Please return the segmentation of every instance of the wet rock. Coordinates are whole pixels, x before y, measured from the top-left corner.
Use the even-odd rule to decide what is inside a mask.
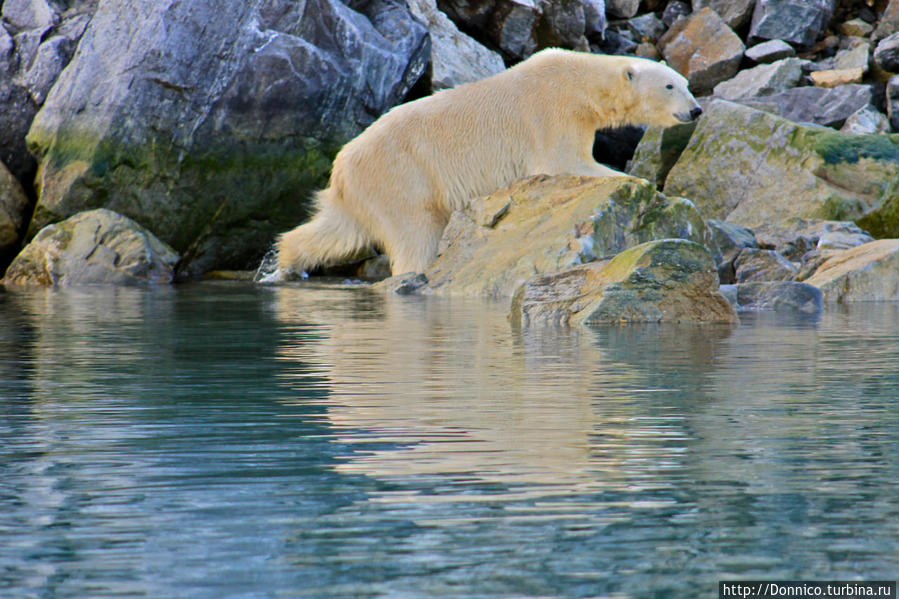
[[[796,53],[794,48],[782,40],[771,40],[751,46],[744,52],[745,57],[757,63],[770,63],[787,58],[794,57]]]
[[[744,104],[776,114],[796,123],[809,123],[838,128],[842,126],[847,118],[860,109],[872,103],[873,93],[870,85],[850,84],[833,88],[813,87],[797,87],[761,98],[741,100]]]
[[[509,297],[521,283],[536,274],[552,272],[583,263],[610,258],[627,248],[653,239],[686,238],[699,242],[705,238],[704,223],[692,203],[681,198],[670,198],[660,194],[646,181],[629,177],[584,177],[567,176],[539,176],[522,179],[452,215],[441,239],[438,258],[425,270],[429,283],[424,292],[451,295]]]
[[[798,86],[803,74],[802,61],[797,58],[787,58],[770,64],[764,64],[740,72],[733,78],[718,84],[714,89],[714,95],[725,99],[734,100],[745,98],[768,96]]]
[[[336,149],[401,100],[423,72],[428,59],[426,29],[412,18],[405,6],[391,0],[357,4],[358,12],[335,0],[312,0],[299,4],[282,0],[258,3],[168,0],[150,3],[128,0],[99,4],[75,56],[51,90],[28,135],[29,147],[41,161],[37,185],[40,195],[31,230],[93,207],[107,207],[133,218],[165,239],[183,255],[181,275],[191,276],[217,268],[245,268],[257,264],[276,233],[291,228],[304,219],[306,207],[302,199],[324,184]]]
[[[517,289],[512,301],[510,320],[518,326],[600,324],[642,322],[681,322],[736,323],[737,317],[732,307],[719,292],[714,263],[707,249],[696,243],[680,239],[669,239],[644,243],[623,252],[607,263],[594,263],[531,278]]]
[[[806,282],[820,288],[827,303],[890,300],[899,300],[899,239],[882,239],[846,250],[828,259]]]
[[[878,67],[884,71],[892,73],[899,72],[899,33],[895,33],[881,40],[877,45],[874,51],[873,58]]]
[[[169,283],[173,280],[175,263],[179,260],[176,252],[134,221],[109,210],[98,209],[79,214],[41,230],[16,258],[7,270],[3,283],[9,285],[65,286],[70,285],[127,285],[145,283]]]
[[[745,47],[740,39],[714,11],[709,8],[705,8],[679,21],[659,40],[658,47],[668,63],[687,78],[694,93],[700,94],[709,93],[717,83],[732,78],[737,72]]]
[[[709,103],[686,147],[667,177],[664,189],[667,195],[689,197],[704,215],[753,228],[764,223],[776,223],[793,216],[834,220],[855,220],[863,229],[877,235],[862,219],[882,218],[886,222],[892,222],[890,203],[899,182],[899,136],[851,135],[820,127],[803,126],[752,108],[721,100]]]
[[[871,105],[867,105],[854,113],[848,118],[840,129],[840,131],[853,134],[879,134],[890,133],[891,129],[889,119],[882,113]]]
[[[822,292],[816,287],[809,284],[791,281],[779,281],[777,282],[754,282],[728,286],[722,286],[721,293],[730,300],[738,312],[758,312],[762,311],[791,312],[798,312],[806,314],[817,314],[823,309],[823,299]]]
[[[659,127],[649,127],[644,134],[639,143],[626,169],[629,174],[649,180],[661,188],[670,170],[677,161],[688,142],[696,126],[695,122],[667,128]]]
[[[29,204],[20,184],[0,161],[0,269],[4,266],[9,252],[20,240],[24,227],[24,220]]]
[[[380,288],[385,289],[391,293],[399,295],[411,295],[418,292],[428,284],[427,276],[422,273],[405,273],[388,278],[382,281],[378,284]]]
[[[720,282],[724,284],[734,283],[736,279],[735,262],[743,250],[749,248],[757,248],[758,244],[754,234],[750,229],[715,219],[708,219],[706,223],[707,237],[706,245],[711,252],[715,260]]]
[[[735,273],[735,282],[740,283],[759,281],[784,281],[793,279],[798,272],[799,268],[775,250],[748,248],[741,251],[734,263]]]
[[[833,13],[835,6],[835,0],[757,0],[750,28],[750,37],[765,39],[778,39],[804,46],[812,45],[824,31]]]
[[[715,11],[732,29],[736,30],[748,23],[751,18],[753,10],[755,4],[755,0],[693,0],[692,5],[694,12],[707,7]]]
[[[502,57],[497,53],[490,50],[459,30],[445,14],[438,9],[435,0],[407,0],[410,12],[428,27],[431,41],[431,89],[436,90],[453,87],[460,84],[481,79],[502,71],[505,67]]]

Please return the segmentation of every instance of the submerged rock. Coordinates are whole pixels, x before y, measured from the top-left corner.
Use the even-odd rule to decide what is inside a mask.
[[[793,279],[798,271],[798,267],[774,250],[751,248],[743,249],[734,262],[735,276],[736,283],[744,283],[756,281],[785,281]]]
[[[607,263],[594,263],[531,278],[515,292],[509,318],[515,325],[524,326],[543,324],[562,325],[644,322],[693,322],[736,323],[737,318],[733,308],[718,291],[718,280],[714,261],[706,248],[696,243],[680,239],[669,239],[644,243],[623,252]]]
[[[853,135],[818,127],[800,125],[767,113],[734,103],[717,100],[709,103],[686,147],[668,175],[664,188],[665,194],[689,197],[704,215],[753,228],[764,223],[779,222],[793,216],[833,220],[853,220],[875,236],[899,226],[892,207],[899,202],[899,135]],[[880,226],[871,225],[876,219]]]
[[[438,258],[425,270],[429,284],[423,290],[428,293],[505,297],[510,296],[521,283],[536,274],[556,271],[578,264],[610,258],[630,247],[651,240],[677,237],[702,242],[705,236],[704,222],[691,202],[683,199],[666,197],[644,180],[628,177],[588,177],[564,175],[555,177],[539,176],[522,179],[491,195],[472,202],[471,206],[453,214],[441,240]]]
[[[757,248],[758,244],[755,235],[750,229],[715,219],[706,220],[707,234],[706,246],[710,249],[715,260],[721,283],[727,284],[735,282],[735,262],[745,248]]]
[[[721,291],[735,307],[738,312],[776,311],[780,312],[789,311],[799,312],[807,314],[815,314],[821,311],[823,306],[822,292],[816,287],[809,284],[790,281],[780,281],[778,282],[753,282],[734,285],[722,286]]]
[[[201,0],[188,2],[127,0],[99,3],[76,54],[50,91],[28,134],[28,146],[40,160],[37,184],[39,199],[31,231],[95,206],[113,209],[148,227],[185,255],[181,267],[187,276],[215,268],[245,268],[258,262],[276,233],[293,227],[304,218],[309,191],[324,185],[335,150],[403,98],[425,69],[428,58],[427,32],[397,0],[353,4],[354,9],[336,0],[248,2]]]
[[[146,283],[169,283],[173,280],[175,266],[178,260],[178,254],[146,229],[130,219],[107,209],[98,209],[82,213],[42,229],[14,260],[7,271],[3,283],[9,285],[65,286],[70,285],[122,285]]]
[[[899,300],[899,239],[885,239],[875,241],[840,252],[827,259],[806,282],[819,288],[823,292],[825,301],[831,303],[868,301]]]
[[[806,46],[815,42],[827,26],[836,5],[836,0],[757,0],[750,29],[750,37],[765,39],[778,39]]]

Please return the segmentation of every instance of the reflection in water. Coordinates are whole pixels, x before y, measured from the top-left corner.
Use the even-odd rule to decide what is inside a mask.
[[[22,291],[0,294],[0,440],[0,597],[30,597],[687,597],[712,595],[720,578],[893,579],[899,558],[899,374],[899,308],[891,304],[828,312],[818,322],[746,316],[741,327],[651,326],[513,330],[501,305],[460,299],[385,297],[362,288],[307,284],[269,288],[211,283],[174,289]]]

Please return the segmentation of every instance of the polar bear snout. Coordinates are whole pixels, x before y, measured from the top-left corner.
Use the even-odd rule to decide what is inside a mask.
[[[701,107],[697,106],[690,111],[690,120],[696,120],[701,115],[703,111]]]
[[[691,109],[687,112],[674,113],[677,120],[683,123],[687,123],[695,121],[703,113],[702,108],[697,105]]]

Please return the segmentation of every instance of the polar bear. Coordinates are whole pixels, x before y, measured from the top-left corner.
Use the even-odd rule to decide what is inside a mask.
[[[316,194],[314,218],[281,236],[276,244],[278,269],[274,279],[289,279],[315,266],[337,263],[367,248],[378,247],[389,256],[392,273],[422,272],[436,256],[439,240],[451,213],[472,199],[490,193],[522,177],[539,174],[623,175],[594,161],[592,153],[595,130],[632,124],[669,126],[694,120],[702,111],[689,90],[687,80],[668,66],[642,58],[594,54],[549,48],[496,75],[394,107],[341,149],[334,161],[328,187]]]

